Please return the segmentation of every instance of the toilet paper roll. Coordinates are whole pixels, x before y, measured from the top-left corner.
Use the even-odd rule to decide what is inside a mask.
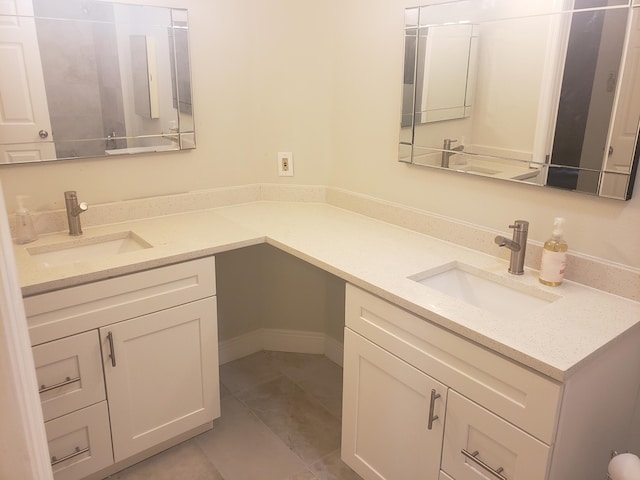
[[[625,453],[613,457],[609,463],[608,468],[608,473],[611,479],[612,480],[640,480],[640,458],[633,454]]]

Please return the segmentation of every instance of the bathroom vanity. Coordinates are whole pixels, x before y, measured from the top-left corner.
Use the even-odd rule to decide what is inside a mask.
[[[354,286],[347,284],[344,374],[342,459],[365,479],[393,479],[414,478],[456,480],[496,478],[524,480],[592,478],[584,454],[597,456],[603,442],[612,442],[631,413],[639,382],[638,368],[624,369],[633,362],[638,365],[638,332],[621,342],[616,351],[608,353],[565,382],[555,381],[432,324]],[[606,465],[608,458],[601,455],[601,464]]]
[[[562,390],[560,385],[433,325],[348,284],[346,295],[346,314],[343,425],[343,457],[363,478],[438,478],[442,455],[442,470],[455,478],[482,478],[479,473],[503,474],[505,478],[544,479]]]
[[[56,480],[103,477],[211,427],[212,420],[220,415],[217,346],[217,322],[214,257],[209,257],[45,293],[24,298],[53,469]]]
[[[68,245],[67,234],[43,235],[36,243],[15,247],[40,384],[56,479],[95,478],[114,472],[209,427],[219,412],[215,269],[215,254],[265,242],[343,279],[346,285],[342,459],[366,479],[539,479],[604,478],[611,450],[625,451],[629,446],[630,425],[640,385],[640,303],[567,281],[559,289],[540,285],[534,272],[526,268],[523,275],[510,275],[504,260],[322,203],[253,201],[235,205],[86,228],[79,247],[128,231],[148,247],[51,267],[38,266],[37,255]],[[422,280],[454,269],[480,275],[494,283],[544,299],[543,303],[521,308],[512,315],[454,298]],[[498,306],[504,307],[508,296],[499,296]]]

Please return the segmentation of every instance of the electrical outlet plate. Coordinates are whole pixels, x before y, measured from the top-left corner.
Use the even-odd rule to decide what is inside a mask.
[[[279,176],[294,176],[293,169],[293,161],[292,152],[278,152],[278,172]]]

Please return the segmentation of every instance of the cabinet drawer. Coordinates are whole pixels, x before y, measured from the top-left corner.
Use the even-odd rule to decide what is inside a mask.
[[[546,478],[550,447],[455,392],[449,391],[442,461],[442,470],[457,480],[480,480],[505,478],[511,480],[538,480]]]
[[[40,392],[43,413],[45,421],[52,419],[98,402],[105,399],[105,392],[98,332],[94,330],[36,346],[32,348]]]
[[[453,389],[473,399],[495,413],[527,431],[548,444],[552,443],[561,394],[561,385],[484,348],[353,286],[348,284],[346,288],[346,301],[345,322],[348,327]]]
[[[32,345],[41,343],[99,327],[210,296],[215,295],[215,266],[213,256],[192,261],[78,286],[25,298],[24,302]]]
[[[79,479],[113,464],[113,459],[107,406],[105,401],[44,423],[45,427],[54,476],[56,480],[72,480]]]

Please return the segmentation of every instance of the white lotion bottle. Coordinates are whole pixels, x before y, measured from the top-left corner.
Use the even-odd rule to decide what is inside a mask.
[[[563,238],[563,227],[566,220],[561,217],[554,218],[554,227],[551,238],[547,240],[544,244],[539,275],[539,281],[544,284],[550,286],[558,286],[562,284],[567,262],[567,254],[568,246],[566,242]]]
[[[16,228],[15,232],[16,238],[15,240],[17,244],[24,244],[32,242],[38,238],[34,227],[32,218],[28,210],[25,208],[24,203],[28,197],[21,195],[16,197],[18,208],[15,215],[16,221]]]

